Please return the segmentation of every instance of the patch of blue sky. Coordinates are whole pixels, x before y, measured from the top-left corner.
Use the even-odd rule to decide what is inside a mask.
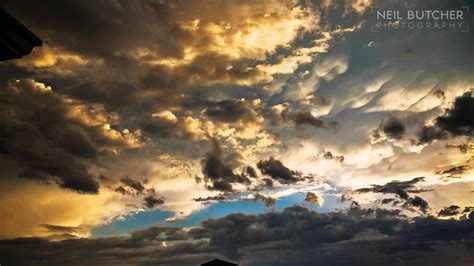
[[[247,200],[237,200],[239,201],[223,202],[211,204],[205,208],[195,212],[183,219],[171,222],[165,220],[174,216],[173,212],[158,210],[147,212],[140,212],[126,217],[122,219],[117,219],[108,224],[92,230],[92,237],[102,237],[120,235],[126,234],[136,230],[141,230],[152,226],[183,227],[190,227],[197,226],[203,221],[212,218],[219,218],[234,213],[254,214],[272,211],[272,209],[264,206],[264,202]],[[279,198],[276,203],[274,210],[280,211],[287,207],[298,205],[302,205],[310,209],[320,212],[327,212],[339,208],[343,208],[347,207],[348,203],[339,203],[339,196],[325,196],[323,205],[304,203],[305,193],[299,192],[291,195]]]

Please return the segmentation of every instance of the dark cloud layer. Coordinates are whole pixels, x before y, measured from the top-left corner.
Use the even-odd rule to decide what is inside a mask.
[[[369,265],[417,265],[429,263],[433,265],[442,265],[449,261],[454,265],[463,265],[473,259],[472,248],[474,233],[474,213],[459,220],[439,220],[432,217],[421,217],[410,219],[400,217],[399,212],[381,209],[362,209],[356,206],[345,212],[318,213],[299,206],[287,208],[281,212],[273,212],[261,214],[233,214],[217,219],[205,220],[200,226],[189,231],[182,228],[154,227],[134,232],[129,236],[91,239],[74,239],[52,242],[39,238],[22,238],[0,241],[0,254],[4,263],[24,264],[53,265],[76,264],[79,257],[82,264],[180,265],[196,265],[217,256],[240,262],[245,265],[312,265],[316,263],[326,265],[344,265],[348,264]]]

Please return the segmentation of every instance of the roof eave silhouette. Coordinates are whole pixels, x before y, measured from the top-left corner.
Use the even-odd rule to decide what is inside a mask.
[[[42,46],[42,41],[33,33],[20,22],[2,8],[0,8],[0,61],[2,61],[20,58],[31,53],[32,49],[37,46]]]

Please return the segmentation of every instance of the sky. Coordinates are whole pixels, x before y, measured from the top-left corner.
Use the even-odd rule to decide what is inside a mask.
[[[294,0],[116,1],[37,1],[15,0],[0,4],[40,38],[44,44],[20,59],[0,62],[0,215],[0,264],[99,265],[196,265],[216,257],[246,265],[472,265],[474,254],[474,66],[472,1],[327,0],[301,1]],[[440,20],[421,16],[410,29],[407,10],[432,11],[458,10],[462,18]],[[382,19],[378,13],[397,9],[401,17],[392,20]]]

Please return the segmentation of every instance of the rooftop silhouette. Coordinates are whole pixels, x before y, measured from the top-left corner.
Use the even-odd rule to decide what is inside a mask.
[[[210,261],[205,263],[201,264],[201,266],[237,266],[238,264],[233,263],[221,260],[216,258],[216,259]]]
[[[33,33],[20,22],[7,12],[4,9],[0,8],[0,61],[2,61],[20,58],[23,56],[30,54],[30,53],[34,47],[42,45],[42,41]]]

